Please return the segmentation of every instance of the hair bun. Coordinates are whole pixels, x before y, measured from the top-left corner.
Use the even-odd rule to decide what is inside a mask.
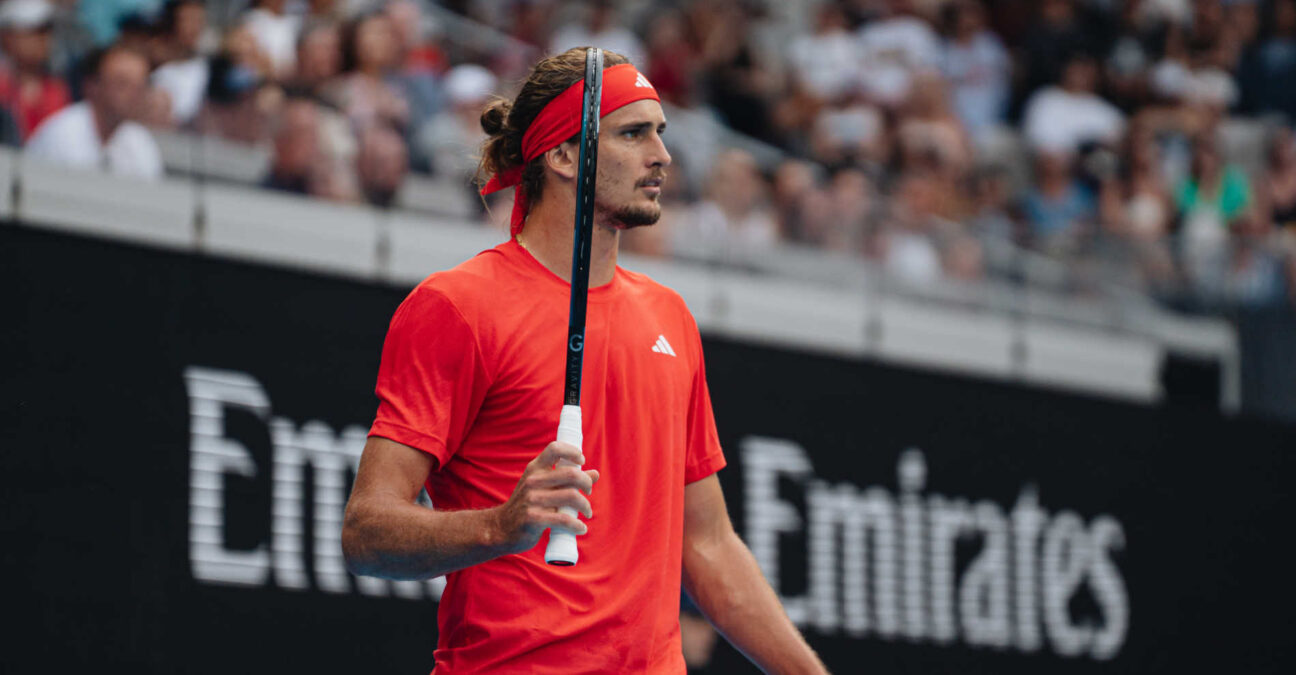
[[[483,131],[490,136],[496,136],[503,133],[511,106],[510,102],[504,99],[496,99],[486,106],[481,115],[480,122]]]

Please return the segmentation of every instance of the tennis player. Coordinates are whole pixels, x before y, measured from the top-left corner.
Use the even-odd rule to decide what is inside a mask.
[[[585,49],[574,49],[537,63],[515,100],[494,102],[482,113],[484,174],[492,175],[484,193],[516,185],[510,240],[418,285],[396,311],[386,339],[376,388],[380,402],[347,508],[342,547],[354,573],[398,579],[448,577],[439,609],[435,673],[684,673],[678,620],[680,583],[732,644],[768,673],[820,673],[825,669],[786,616],[751,555],[732,528],[716,473],[725,463],[714,424],[697,325],[678,295],[648,278],[616,266],[620,232],[659,220],[659,196],[671,159],[661,139],[667,123],[652,84],[621,56],[606,51],[583,375],[584,451],[553,440],[562,401]],[[580,563],[564,568],[544,564],[545,529],[562,525],[579,535]],[[434,510],[415,503],[423,486],[434,501]],[[558,507],[572,507],[581,517],[563,515]],[[554,467],[563,458],[584,466]]]

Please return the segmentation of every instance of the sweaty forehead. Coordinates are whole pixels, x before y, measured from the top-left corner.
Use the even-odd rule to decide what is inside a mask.
[[[610,127],[616,125],[647,123],[655,125],[665,122],[664,112],[657,101],[650,99],[643,99],[625,105],[602,117],[599,124],[603,127]]]

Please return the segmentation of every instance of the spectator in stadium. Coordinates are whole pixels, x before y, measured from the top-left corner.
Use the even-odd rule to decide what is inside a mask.
[[[1224,227],[1243,214],[1252,202],[1250,182],[1245,172],[1237,166],[1224,163],[1220,151],[1218,138],[1212,133],[1204,133],[1193,140],[1192,173],[1175,188],[1175,203],[1180,216],[1190,220],[1199,215],[1203,215],[1218,226]]]
[[[138,115],[142,98],[147,88],[148,62],[144,55],[123,47],[110,47],[92,54],[86,59],[84,89],[86,100],[66,107],[45,120],[28,140],[27,152],[30,156],[79,168],[103,170],[120,175],[153,180],[163,177],[163,166],[159,149],[148,129],[133,120]]]
[[[1032,4],[1037,13],[1035,19],[1031,24],[1020,47],[1021,53],[1018,63],[1020,88],[1016,97],[1017,101],[1025,101],[1037,90],[1065,79],[1065,70],[1076,54],[1094,50],[1092,34],[1086,30],[1079,17],[1075,0],[1042,0]]]
[[[774,172],[771,189],[772,208],[780,230],[790,242],[809,244],[816,244],[819,239],[816,224],[810,216],[815,203],[824,201],[822,192],[819,188],[815,165],[805,161],[791,159],[781,162]]]
[[[10,0],[0,6],[0,47],[5,57],[0,63],[0,100],[8,111],[22,139],[27,140],[41,122],[68,104],[71,100],[68,85],[49,71],[53,7],[44,0]]]
[[[384,208],[392,208],[408,170],[408,152],[403,138],[392,129],[382,126],[373,126],[361,133],[356,165],[360,186],[366,200],[372,205]]]
[[[516,0],[506,5],[507,10],[499,15],[502,20],[501,27],[512,39],[541,49],[550,43],[552,18],[552,13],[555,8],[553,3],[546,0]],[[518,58],[518,54],[508,54],[508,58]]]
[[[595,45],[623,54],[633,63],[646,67],[644,59],[645,50],[639,38],[618,19],[616,4],[611,0],[584,0],[580,3],[582,12],[581,20],[568,23],[557,30],[550,42],[550,53],[560,53],[571,48],[583,46]]]
[[[942,72],[950,84],[953,108],[968,134],[976,140],[998,128],[1004,121],[1011,93],[1011,61],[1001,41],[987,26],[984,8],[979,0],[957,0],[946,5],[946,22],[948,26],[948,36],[943,43]]]
[[[1116,28],[1103,58],[1103,64],[1108,98],[1119,108],[1127,112],[1148,102],[1147,76],[1150,68],[1157,56],[1157,25],[1146,19],[1147,2],[1125,2],[1120,4]]]
[[[1059,84],[1038,90],[1027,103],[1023,117],[1023,132],[1033,150],[1055,153],[1075,153],[1083,145],[1090,142],[1115,143],[1124,131],[1125,119],[1122,113],[1096,93],[1099,73],[1097,61],[1086,52],[1075,52],[1065,60]]]
[[[268,74],[274,80],[285,80],[291,76],[295,68],[296,48],[297,40],[301,25],[301,17],[286,12],[287,0],[254,0],[253,7],[242,16],[242,25],[246,27],[257,44],[269,59],[271,70]]]
[[[444,79],[444,89],[450,104],[448,108],[439,113],[418,132],[415,143],[416,153],[429,159],[433,174],[468,187],[477,169],[477,163],[474,159],[475,151],[486,138],[480,126],[480,112],[497,88],[497,81],[493,73],[484,67],[474,64],[462,64],[451,69]]]
[[[770,252],[780,239],[777,223],[764,200],[766,188],[755,159],[749,153],[739,150],[728,150],[721,153],[713,163],[706,197],[677,222],[672,235],[672,251],[679,256],[721,260],[742,263],[754,256]]]
[[[857,40],[848,30],[848,22],[844,9],[836,2],[823,2],[816,8],[813,30],[794,39],[787,47],[791,78],[796,92],[812,97],[816,102],[834,102],[852,94],[858,87],[860,61]]]
[[[1243,56],[1250,47],[1259,42],[1262,21],[1261,0],[1226,0],[1222,5],[1224,12],[1223,25],[1226,32],[1226,43],[1223,58],[1217,61],[1217,65],[1230,71],[1236,71]]]
[[[1034,166],[1034,183],[1023,196],[1021,208],[1027,228],[1026,235],[1028,244],[1038,250],[1055,254],[1074,253],[1091,230],[1097,216],[1097,199],[1093,192],[1075,176],[1074,155],[1066,152],[1040,151],[1036,156]]]
[[[262,187],[298,194],[308,194],[308,183],[312,169],[321,160],[318,104],[311,100],[298,98],[287,100],[275,125],[273,158],[269,172],[262,182]]]
[[[774,78],[766,61],[768,55],[759,50],[753,39],[751,27],[751,9],[736,3],[718,3],[712,6],[699,3],[689,8],[694,14],[694,24],[704,31],[701,44],[701,55],[706,71],[703,77],[704,87],[711,105],[725,123],[739,132],[769,141],[777,139],[771,112],[771,101],[777,97],[781,83]]]
[[[1296,135],[1290,127],[1280,127],[1268,144],[1266,170],[1263,183],[1271,220],[1280,227],[1291,228],[1296,225]]]
[[[822,203],[823,207],[812,221],[815,225],[816,243],[825,250],[854,254],[862,253],[864,246],[864,238],[874,217],[875,203],[875,190],[870,176],[863,169],[848,166],[838,170],[832,177]]]
[[[307,0],[305,19],[307,22],[324,23],[338,23],[345,19],[347,5],[354,5],[354,2],[339,0]]]
[[[938,231],[951,225],[942,221],[936,213],[937,183],[924,173],[914,172],[901,177],[886,215],[872,235],[868,247],[871,256],[879,259],[888,275],[907,284],[925,285],[940,280],[942,273],[942,261],[934,240]]]
[[[1179,232],[1183,265],[1189,280],[1200,290],[1218,288],[1226,276],[1230,229],[1238,218],[1249,217],[1253,199],[1249,179],[1239,167],[1224,162],[1220,152],[1218,137],[1213,133],[1203,133],[1193,140],[1191,173],[1174,189],[1175,205],[1181,221]]]
[[[1243,56],[1238,72],[1242,93],[1241,110],[1251,113],[1278,112],[1284,114],[1288,121],[1296,120],[1296,0],[1275,0],[1268,5],[1264,38]]]
[[[156,25],[151,15],[140,12],[135,12],[125,16],[119,21],[117,36],[113,44],[135,50],[145,55],[149,62],[151,68],[157,64],[158,60],[155,53],[155,45]]]
[[[646,72],[664,101],[687,108],[695,106],[698,102],[699,72],[697,48],[688,39],[683,14],[677,9],[664,8],[654,12],[650,22],[646,39],[647,58]]]
[[[391,0],[385,5],[383,10],[389,20],[396,38],[394,64],[386,77],[387,81],[399,90],[409,105],[409,120],[406,126],[407,139],[412,143],[416,133],[446,105],[441,79],[449,66],[446,55],[437,43],[424,35],[426,22],[421,4],[412,0]],[[430,163],[429,158],[419,156],[416,163],[420,167],[427,167]]]
[[[1119,194],[1121,202],[1116,213],[1104,224],[1119,236],[1132,242],[1151,243],[1160,241],[1169,234],[1175,211],[1170,189],[1163,177],[1161,151],[1150,129],[1141,126],[1132,128],[1125,141]]]
[[[249,71],[260,81],[272,82],[276,79],[273,61],[267,52],[263,49],[250,28],[245,24],[235,24],[223,34],[219,53],[232,62]]]
[[[327,158],[323,158],[311,165],[307,179],[307,192],[311,197],[339,203],[357,203],[365,201],[352,163],[346,163]]]
[[[841,166],[853,164],[876,166],[885,164],[889,161],[893,143],[892,132],[888,125],[886,111],[871,103],[865,96],[857,94],[836,105],[824,106],[819,109],[810,126],[807,145],[810,156],[817,161],[828,166]]]
[[[410,105],[403,92],[386,80],[397,65],[397,39],[390,19],[386,14],[376,13],[361,18],[345,27],[343,41],[343,63],[344,75],[325,94],[327,100],[340,110],[358,132],[374,125],[386,125],[404,132],[410,120]]]
[[[1015,255],[1013,242],[1024,240],[1013,201],[1013,191],[1008,168],[1001,164],[988,164],[977,168],[970,174],[969,201],[969,211],[966,220],[968,233],[979,241],[986,265],[998,269],[1010,266]]]
[[[1257,209],[1249,208],[1232,221],[1227,261],[1223,264],[1222,279],[1201,279],[1208,284],[1203,295],[1222,295],[1224,300],[1233,305],[1249,307],[1267,307],[1286,300],[1283,262],[1272,240],[1272,223]]]
[[[264,79],[258,66],[262,64],[259,50],[243,29],[237,28],[227,35],[226,51],[212,59],[206,98],[204,105],[194,123],[194,127],[199,133],[212,135],[233,141],[251,144],[266,142],[270,139],[270,123],[278,113],[283,101],[283,91]]]
[[[1232,67],[1234,54],[1233,49],[1234,28],[1226,23],[1226,14],[1221,0],[1194,0],[1191,4],[1191,19],[1180,26],[1185,33],[1186,42],[1196,61],[1223,67]]]
[[[899,110],[900,117],[896,135],[901,168],[910,169],[921,168],[938,172],[954,181],[960,180],[972,162],[972,147],[967,134],[958,118],[950,108],[943,79],[934,72],[916,76],[910,88],[910,94]]]
[[[152,74],[152,84],[169,94],[174,123],[178,126],[185,126],[193,120],[201,109],[210,74],[209,62],[205,56],[199,53],[199,44],[205,30],[207,20],[205,3],[201,0],[168,0],[163,8],[157,29],[156,52],[160,64]]]
[[[815,142],[820,144],[819,150],[828,154],[851,154],[837,151],[837,135],[827,128],[819,128],[820,116],[826,116],[825,125],[834,125],[843,120],[832,119],[854,104],[867,102],[861,96],[858,73],[860,64],[856,37],[850,32],[844,10],[837,3],[823,3],[816,7],[813,31],[789,34],[775,51],[784,63],[785,83],[774,104],[772,113],[780,130],[782,145],[799,154],[813,153]]]
[[[882,15],[864,24],[858,33],[860,63],[859,74],[863,88],[873,100],[888,106],[898,106],[906,100],[914,76],[922,72],[938,69],[941,63],[941,43],[939,37],[928,22],[916,12],[914,0],[884,0]]]
[[[341,72],[342,62],[341,33],[338,25],[327,21],[309,21],[303,28],[297,45],[296,68],[294,75],[287,84],[291,94],[323,100],[324,94]]]

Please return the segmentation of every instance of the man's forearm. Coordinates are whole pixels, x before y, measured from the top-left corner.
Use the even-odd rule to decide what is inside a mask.
[[[342,546],[348,569],[356,574],[394,579],[427,579],[474,565],[510,552],[498,527],[498,509],[439,511],[394,499],[349,503],[343,527]]]
[[[712,542],[684,546],[684,588],[727,640],[767,673],[825,673],[826,669],[788,618],[773,590],[763,577],[753,556],[736,534],[731,533]]]

